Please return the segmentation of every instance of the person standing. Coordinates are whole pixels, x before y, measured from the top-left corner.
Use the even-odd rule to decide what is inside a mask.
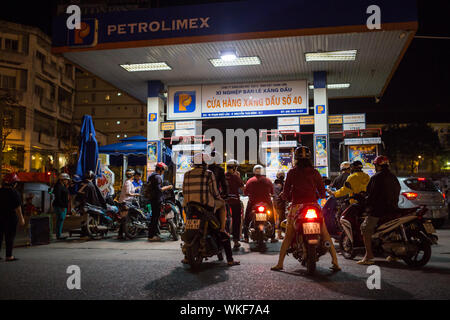
[[[227,202],[231,210],[232,220],[232,233],[234,245],[233,249],[237,250],[240,246],[240,235],[242,215],[242,208],[240,198],[240,194],[239,190],[244,186],[244,184],[237,170],[239,164],[237,160],[229,160],[227,163],[227,171],[225,176],[228,186],[228,193]]]
[[[12,174],[8,174],[3,177],[2,187],[0,189],[0,200],[2,204],[2,208],[0,210],[0,251],[3,240],[5,237],[6,249],[6,254],[5,261],[9,262],[19,260],[12,255],[17,226],[18,222],[22,226],[26,225],[22,213],[22,209],[21,207],[22,203],[20,194],[15,189],[19,180],[17,174],[13,173]]]
[[[161,205],[164,200],[164,192],[173,188],[173,185],[163,186],[163,181],[162,176],[167,169],[167,165],[162,162],[158,162],[155,167],[155,170],[150,176],[148,180],[147,187],[148,189],[146,193],[147,200],[149,200],[151,206],[151,210],[152,214],[148,234],[148,241],[154,242],[161,241],[160,235],[159,224],[160,214],[161,209]]]
[[[142,176],[142,172],[138,170],[136,170],[135,173],[133,183],[132,181],[134,188],[135,186],[135,193],[141,193],[143,185]]]
[[[56,216],[56,236],[57,240],[64,240],[65,238],[61,236],[63,228],[64,221],[66,216],[69,202],[69,192],[68,188],[70,179],[70,176],[66,173],[60,173],[58,180],[53,189],[54,198],[53,205],[54,212]]]
[[[285,175],[284,171],[280,170],[277,174],[273,186],[274,192],[273,197],[273,201],[277,218],[276,227],[278,231],[278,239],[283,240],[281,228],[281,222],[286,219],[286,207],[287,203],[281,196],[284,186]]]

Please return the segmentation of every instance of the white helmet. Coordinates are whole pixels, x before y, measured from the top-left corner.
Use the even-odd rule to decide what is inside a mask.
[[[253,172],[255,175],[256,170],[260,169],[261,171],[261,173],[262,175],[264,171],[264,167],[260,165],[255,165],[253,168]]]
[[[342,171],[350,168],[351,164],[350,162],[346,161],[345,161],[341,163],[340,166],[340,170]]]
[[[62,180],[70,180],[70,178],[69,174],[65,173],[62,173],[59,175],[59,179]]]

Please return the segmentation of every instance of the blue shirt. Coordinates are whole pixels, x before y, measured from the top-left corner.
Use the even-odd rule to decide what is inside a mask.
[[[139,181],[133,180],[133,182],[132,183],[135,188],[135,192],[138,193],[142,192],[141,191],[141,187],[142,189],[143,184],[142,180],[137,180]]]

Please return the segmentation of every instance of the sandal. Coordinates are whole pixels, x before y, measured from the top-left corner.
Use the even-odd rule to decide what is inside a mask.
[[[375,263],[372,259],[364,260],[365,259],[358,261],[357,264],[360,265],[373,265]]]
[[[233,261],[235,260],[229,262],[226,264],[230,267],[233,266],[240,265],[240,261]]]
[[[14,257],[13,258],[7,259],[5,259],[5,262],[10,262],[20,260],[18,258]]]
[[[272,269],[270,270],[275,271],[279,271],[283,270],[283,267],[275,266],[270,268]]]

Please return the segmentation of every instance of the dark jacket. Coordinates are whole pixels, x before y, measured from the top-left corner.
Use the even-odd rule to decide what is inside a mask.
[[[162,190],[163,182],[161,175],[155,172],[154,172],[149,176],[147,184],[147,188],[149,188],[148,192],[149,199],[151,203],[162,203],[164,200],[164,195]]]
[[[284,186],[284,179],[275,179],[273,186],[274,192],[273,196],[274,204],[274,205],[278,207],[282,207],[285,206],[286,202],[285,200],[281,198],[281,194],[283,190]]]
[[[342,173],[337,177],[336,177],[332,184],[331,183],[330,188],[334,188],[337,190],[341,189],[346,181],[350,174],[351,173],[344,172],[346,173]]]
[[[228,186],[225,174],[225,170],[220,166],[216,164],[208,165],[208,169],[213,172],[214,175],[216,180],[217,187],[221,196],[226,197],[229,193]]]
[[[53,207],[66,208],[68,208],[68,201],[69,191],[64,184],[59,181],[54,185],[53,192],[55,198],[53,202]]]
[[[287,176],[283,191],[283,198],[288,201],[292,201],[292,204],[301,204],[315,202],[319,199],[323,199],[326,198],[326,192],[323,180],[319,172],[312,167],[301,168],[301,167],[296,166],[289,170]]]
[[[105,199],[96,185],[91,181],[85,180],[82,184],[78,192],[80,193],[81,199],[84,203],[86,203],[104,208],[106,209],[106,201]]]
[[[367,187],[367,204],[369,215],[376,217],[382,217],[388,215],[393,214],[398,207],[399,195],[401,188],[397,178],[387,167],[378,172],[373,176],[371,178]]]

